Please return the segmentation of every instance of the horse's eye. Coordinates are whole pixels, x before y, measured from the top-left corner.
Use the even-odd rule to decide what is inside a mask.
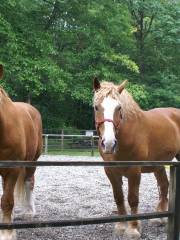
[[[96,106],[95,105],[95,110],[98,111],[98,107]]]

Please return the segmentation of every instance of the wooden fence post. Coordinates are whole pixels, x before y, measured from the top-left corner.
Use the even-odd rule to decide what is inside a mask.
[[[46,134],[45,137],[45,154],[48,154],[48,134]]]
[[[61,151],[65,150],[64,149],[64,130],[62,128],[61,135]]]
[[[94,138],[92,134],[91,139],[91,156],[94,156]]]
[[[176,167],[170,167],[170,177],[169,196],[169,211],[172,211],[173,213],[168,219],[168,233],[167,240],[179,240],[180,234],[180,167],[179,165]]]

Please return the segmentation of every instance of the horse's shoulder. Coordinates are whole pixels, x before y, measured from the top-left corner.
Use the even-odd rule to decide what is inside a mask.
[[[20,123],[21,127],[24,126],[34,125],[34,124],[39,126],[40,124],[41,126],[41,116],[39,112],[36,108],[31,105],[27,103],[21,102],[13,102],[15,111],[14,112],[14,118],[17,118],[18,115],[18,122]]]

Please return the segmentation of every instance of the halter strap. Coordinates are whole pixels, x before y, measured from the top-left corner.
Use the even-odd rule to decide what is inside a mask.
[[[99,130],[100,126],[105,122],[109,122],[113,123],[113,125],[115,129],[116,133],[119,128],[120,122],[119,120],[118,124],[114,124],[116,123],[111,119],[104,119],[101,121],[97,121],[95,122],[96,126],[96,129],[98,134],[101,139],[102,137]],[[122,116],[121,119],[122,121]]]
[[[115,122],[111,119],[106,118],[108,119],[104,119],[100,121],[96,121],[95,123],[97,132],[100,137],[101,137],[100,134],[100,133],[99,129],[101,125],[105,122],[109,122],[113,123],[113,125],[116,131],[120,128],[119,127],[120,123],[123,118],[122,116],[122,112],[120,110],[120,120],[116,125]]]
[[[116,124],[115,124],[113,120],[109,119],[105,119],[101,121],[96,121],[96,128],[99,129],[100,125],[101,125],[105,122],[109,122],[113,123],[113,124],[116,130],[118,128],[119,124],[120,123]]]

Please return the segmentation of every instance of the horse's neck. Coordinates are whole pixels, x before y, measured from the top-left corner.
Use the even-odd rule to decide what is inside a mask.
[[[129,145],[129,144],[134,143],[135,139],[143,134],[144,134],[143,131],[145,123],[144,113],[141,109],[139,112],[133,115],[133,114],[123,119],[122,125],[119,132],[118,137],[119,142]]]
[[[143,138],[147,135],[144,131],[143,114],[141,118],[140,115],[138,118],[132,119],[126,119],[123,123],[117,136],[118,145],[118,149],[114,160],[118,159],[121,161],[126,161],[128,160],[133,161],[141,159],[144,159],[146,156],[146,149],[142,148],[141,149],[142,143],[142,142],[147,141]]]

